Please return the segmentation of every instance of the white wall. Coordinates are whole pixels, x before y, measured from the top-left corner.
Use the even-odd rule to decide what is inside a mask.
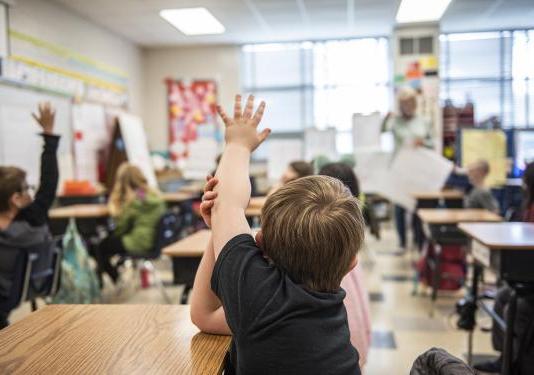
[[[102,62],[126,72],[129,79],[130,110],[134,113],[142,115],[143,102],[142,77],[143,73],[142,64],[142,51],[136,45],[89,21],[50,0],[17,0],[10,10],[10,27],[15,30],[67,48],[94,60]]]
[[[168,150],[168,128],[166,86],[164,82],[166,78],[191,80],[198,79],[214,79],[218,84],[218,93],[219,103],[227,109],[233,104],[234,95],[240,91],[239,66],[240,46],[222,46],[185,47],[171,47],[148,49],[144,50],[144,71],[145,103],[143,120],[148,131],[150,147],[155,150]]]

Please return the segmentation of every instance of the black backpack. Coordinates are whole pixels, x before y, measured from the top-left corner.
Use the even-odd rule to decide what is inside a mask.
[[[527,311],[522,311],[521,313],[529,317],[529,321],[526,328],[518,339],[519,344],[517,358],[514,364],[514,369],[513,374],[520,375],[530,375],[534,374],[534,296],[530,296],[521,301],[522,297],[518,299],[518,308],[517,312],[520,313],[519,310],[524,308]]]

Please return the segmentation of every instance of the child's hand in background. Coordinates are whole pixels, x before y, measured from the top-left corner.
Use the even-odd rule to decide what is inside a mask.
[[[240,95],[236,95],[234,109],[234,118],[229,118],[223,109],[219,105],[217,108],[219,113],[225,124],[225,138],[226,144],[236,144],[244,146],[252,152],[267,138],[271,131],[267,128],[258,134],[257,128],[262,118],[266,103],[262,101],[253,116],[254,98],[251,94],[248,98],[244,112],[242,112]]]
[[[213,191],[218,182],[217,178],[210,175],[206,177],[207,182],[204,188],[204,193],[202,197],[202,202],[200,206],[200,212],[203,219],[207,226],[211,229],[211,210],[215,202],[215,200],[218,194],[217,192]]]
[[[38,116],[34,113],[32,113],[33,118],[35,119],[42,128],[44,134],[52,134],[53,132],[55,116],[55,111],[52,107],[48,101],[44,103],[40,103],[38,108],[39,112]]]

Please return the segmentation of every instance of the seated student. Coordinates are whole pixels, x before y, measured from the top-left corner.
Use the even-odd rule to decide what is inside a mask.
[[[282,186],[289,182],[303,177],[310,176],[314,174],[313,165],[305,161],[294,161],[289,164],[287,168],[281,177],[279,182],[274,185],[269,191],[268,195],[270,195],[280,188]]]
[[[363,278],[361,267],[356,267],[344,277],[341,283],[341,287],[346,291],[346,297],[344,301],[347,311],[348,321],[352,343],[358,351],[360,358],[360,366],[365,365],[370,345],[371,335],[371,329],[370,310],[368,293]],[[347,186],[354,197],[359,197],[360,193],[358,180],[351,167],[343,163],[331,163],[323,166],[318,174],[337,178]]]
[[[489,163],[485,160],[479,160],[469,165],[467,169],[467,175],[473,187],[465,198],[465,208],[473,208],[486,209],[496,213],[499,213],[499,205],[497,201],[493,196],[490,190],[485,187],[485,180],[490,171]]]
[[[534,298],[519,298],[516,313],[516,320],[514,328],[515,336],[513,344],[516,349],[520,342],[529,342],[532,346],[534,341],[523,341],[523,334],[529,331],[527,329],[531,321],[534,314]],[[523,186],[525,190],[525,197],[523,209],[523,217],[525,222],[530,222],[534,223],[534,163],[529,163],[526,168],[523,177]],[[507,287],[503,287],[498,290],[495,300],[494,310],[499,316],[504,317],[507,313],[507,307],[511,298],[511,290]],[[502,354],[497,360],[484,362],[474,365],[475,369],[488,373],[500,373],[502,365]],[[495,350],[501,352],[503,351],[504,337],[504,333],[498,324],[494,323],[492,327],[492,344]],[[530,362],[521,364],[524,366],[530,366],[530,369],[534,369],[534,358],[525,358]]]
[[[0,298],[8,295],[12,284],[11,269],[5,269],[7,262],[2,260],[2,252],[18,249],[30,248],[51,241],[51,235],[47,224],[48,218],[48,211],[55,198],[59,176],[58,163],[56,155],[60,136],[53,134],[55,113],[49,103],[39,104],[39,115],[32,115],[42,129],[42,135],[44,142],[44,147],[41,156],[40,181],[38,190],[33,201],[30,192],[34,188],[26,183],[26,172],[16,167],[0,166]],[[0,311],[0,329],[8,325],[8,318],[10,311]]]
[[[364,223],[358,202],[339,180],[324,176],[311,176],[295,180],[280,188],[268,198],[262,212],[262,231],[257,234],[255,242],[245,216],[250,194],[248,179],[250,155],[269,135],[269,128],[257,134],[257,127],[262,117],[265,104],[261,104],[253,116],[253,98],[249,97],[245,110],[241,112],[241,97],[237,95],[233,120],[219,108],[219,112],[226,126],[226,147],[216,175],[218,182],[212,207],[211,226],[214,234],[197,273],[191,310],[192,321],[203,331],[214,333],[232,333],[232,346],[225,374],[359,374],[358,353],[351,344],[346,311],[343,302],[346,293],[340,288],[341,280],[357,264],[357,254],[362,245],[364,236]]]
[[[157,225],[159,220],[165,211],[165,203],[158,193],[149,187],[147,180],[139,168],[128,163],[123,163],[119,168],[109,201],[110,211],[115,220],[116,226],[115,230],[99,244],[96,250],[96,256],[98,265],[100,281],[102,287],[102,273],[106,272],[116,285],[119,277],[117,269],[110,262],[110,258],[117,254],[132,254],[141,255],[151,250],[154,245]]]

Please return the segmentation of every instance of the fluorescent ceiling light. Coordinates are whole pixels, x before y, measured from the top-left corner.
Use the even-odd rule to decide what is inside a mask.
[[[437,21],[441,18],[451,1],[452,0],[402,0],[401,4],[397,13],[396,19],[398,23],[411,23],[420,22]]]
[[[185,8],[183,9],[165,9],[160,11],[160,16],[176,28],[186,35],[198,35],[219,34],[224,33],[225,27],[205,8]]]

